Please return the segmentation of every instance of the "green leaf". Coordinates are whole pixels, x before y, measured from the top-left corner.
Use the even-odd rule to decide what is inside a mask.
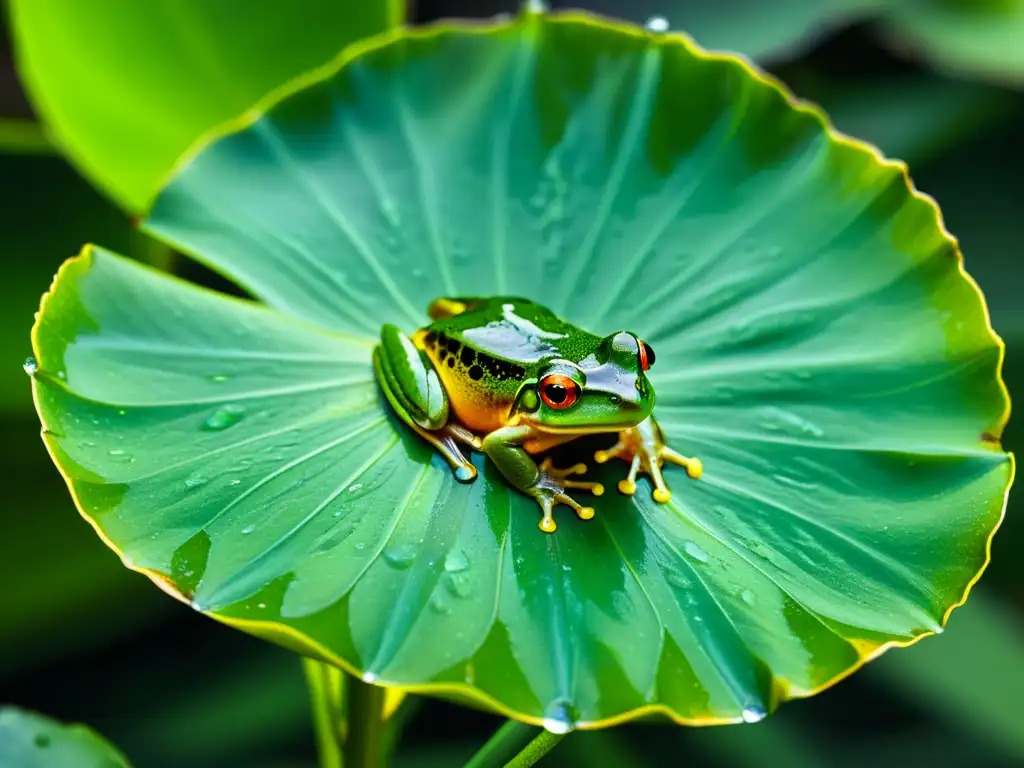
[[[642,24],[654,17],[664,18],[673,31],[681,31],[693,36],[699,44],[709,49],[736,52],[760,60],[780,60],[798,56],[824,34],[873,14],[876,10],[889,4],[892,0],[757,0],[717,0],[713,2],[690,2],[682,0],[571,0],[554,4],[560,7],[581,7],[614,18],[624,18]]]
[[[999,88],[953,80],[930,73],[895,75],[888,73],[870,78],[818,79],[813,71],[808,78],[798,72],[783,78],[802,95],[824,108],[839,130],[875,145],[888,156],[897,157],[909,163],[919,179],[921,167],[940,165],[969,139],[1015,117],[1021,104],[1016,94]]]
[[[8,707],[0,707],[0,764],[6,768],[130,768],[127,760],[114,748],[91,730],[81,725],[66,726],[40,715]]]
[[[129,210],[143,210],[180,155],[203,133],[250,108],[259,98],[295,76],[330,59],[347,44],[400,23],[404,5],[398,0],[343,2],[335,0],[216,0],[166,0],[140,3],[135,0],[107,0],[101,3],[83,3],[78,0],[12,0],[10,11],[19,71],[38,114],[45,120],[54,139],[90,179]]]
[[[1013,464],[998,443],[1009,403],[997,370],[1003,351],[934,204],[911,189],[903,167],[829,131],[820,115],[735,58],[704,54],[685,41],[576,15],[528,15],[506,23],[412,31],[354,52],[292,95],[201,151],[162,194],[145,226],[251,291],[263,304],[227,298],[93,248],[63,267],[33,333],[40,366],[33,384],[49,447],[85,514],[128,564],[214,618],[385,683],[470,701],[555,730],[659,713],[686,724],[756,720],[787,698],[812,695],[882,651],[939,630],[986,563],[990,539],[1002,513]],[[538,509],[477,453],[478,481],[459,485],[441,459],[393,417],[373,380],[369,355],[382,322],[415,329],[434,296],[504,293],[529,296],[597,333],[630,327],[658,350],[656,414],[674,445],[705,460],[701,481],[672,472],[673,502],[655,504],[645,483],[635,497],[607,493],[590,523],[564,517],[555,536],[537,531]],[[612,489],[625,468],[603,464],[594,476]],[[588,458],[589,441],[564,457]]]
[[[79,250],[83,241],[95,236],[119,251],[141,252],[148,240],[130,227],[127,217],[104,200],[74,173],[63,158],[22,155],[0,155],[0,174],[12,192],[0,207],[0,247],[3,253],[3,279],[0,283],[0,416],[11,414],[30,414],[32,409],[30,386],[21,366],[32,352],[27,336],[39,303],[38,296],[50,284],[59,265]]]
[[[1013,86],[1024,86],[1024,0],[911,0],[893,5],[888,21],[888,39],[896,49],[922,57],[940,69],[954,74],[978,77]]]
[[[31,119],[0,118],[0,151],[7,153],[20,154],[50,154],[53,150],[53,146],[38,123]]]

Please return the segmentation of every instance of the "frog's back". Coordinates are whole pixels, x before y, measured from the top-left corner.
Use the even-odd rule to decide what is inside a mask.
[[[595,350],[601,339],[566,322],[545,307],[518,297],[495,297],[464,299],[442,299],[432,305],[432,313],[437,319],[415,335],[415,343],[429,355],[442,380],[456,415],[465,426],[479,432],[485,432],[502,427],[523,379],[533,377],[546,360],[561,357],[578,360]]]

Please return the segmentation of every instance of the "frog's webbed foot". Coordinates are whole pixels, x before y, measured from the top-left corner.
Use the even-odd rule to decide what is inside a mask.
[[[630,468],[626,478],[618,482],[618,488],[623,494],[632,495],[637,491],[636,476],[641,472],[649,475],[655,487],[652,496],[656,502],[665,503],[671,499],[671,493],[666,484],[661,469],[665,461],[684,467],[691,478],[698,479],[704,470],[700,459],[686,457],[665,445],[664,434],[651,416],[636,427],[620,432],[618,441],[610,449],[597,451],[594,457],[596,462],[604,463],[615,457],[630,462]]]
[[[572,508],[580,519],[585,520],[593,519],[595,512],[593,508],[581,505],[566,493],[567,489],[587,490],[597,497],[604,493],[604,486],[599,483],[567,479],[586,473],[586,465],[581,463],[562,469],[553,468],[551,458],[545,458],[538,469],[540,473],[535,483],[527,492],[536,499],[542,510],[542,518],[539,524],[541,530],[548,533],[554,532],[558,528],[553,518],[553,508],[558,504],[563,504]]]

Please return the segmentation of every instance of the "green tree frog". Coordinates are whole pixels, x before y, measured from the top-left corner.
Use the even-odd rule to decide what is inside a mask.
[[[514,487],[537,500],[542,512],[539,528],[548,533],[556,531],[553,509],[558,503],[571,507],[582,520],[594,517],[594,510],[570,497],[568,490],[588,491],[598,497],[605,489],[598,483],[574,479],[587,472],[584,463],[558,470],[547,457],[538,465],[532,456],[584,435],[618,433],[615,445],[594,455],[599,464],[618,457],[630,463],[627,476],[617,484],[621,493],[635,494],[637,474],[643,472],[652,477],[654,501],[665,503],[672,497],[661,472],[664,461],[680,465],[695,479],[703,473],[700,459],[685,457],[666,445],[663,433],[651,415],[656,396],[646,374],[656,360],[653,348],[633,334],[622,330],[602,338],[570,324],[542,306],[522,298],[500,296],[488,298],[439,298],[427,310],[432,322],[409,337],[392,325],[385,325],[373,354],[375,376],[395,413],[446,458],[459,482],[472,482],[478,473],[460,446],[484,452]]]

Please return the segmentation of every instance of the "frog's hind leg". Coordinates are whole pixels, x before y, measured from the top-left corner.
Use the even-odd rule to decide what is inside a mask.
[[[477,476],[477,469],[466,459],[458,445],[458,441],[480,450],[480,439],[460,426],[448,423],[449,406],[447,398],[436,372],[427,357],[403,334],[394,325],[384,325],[380,342],[373,352],[373,361],[376,378],[394,412],[409,426],[432,445],[450,464],[457,480],[470,483]]]

